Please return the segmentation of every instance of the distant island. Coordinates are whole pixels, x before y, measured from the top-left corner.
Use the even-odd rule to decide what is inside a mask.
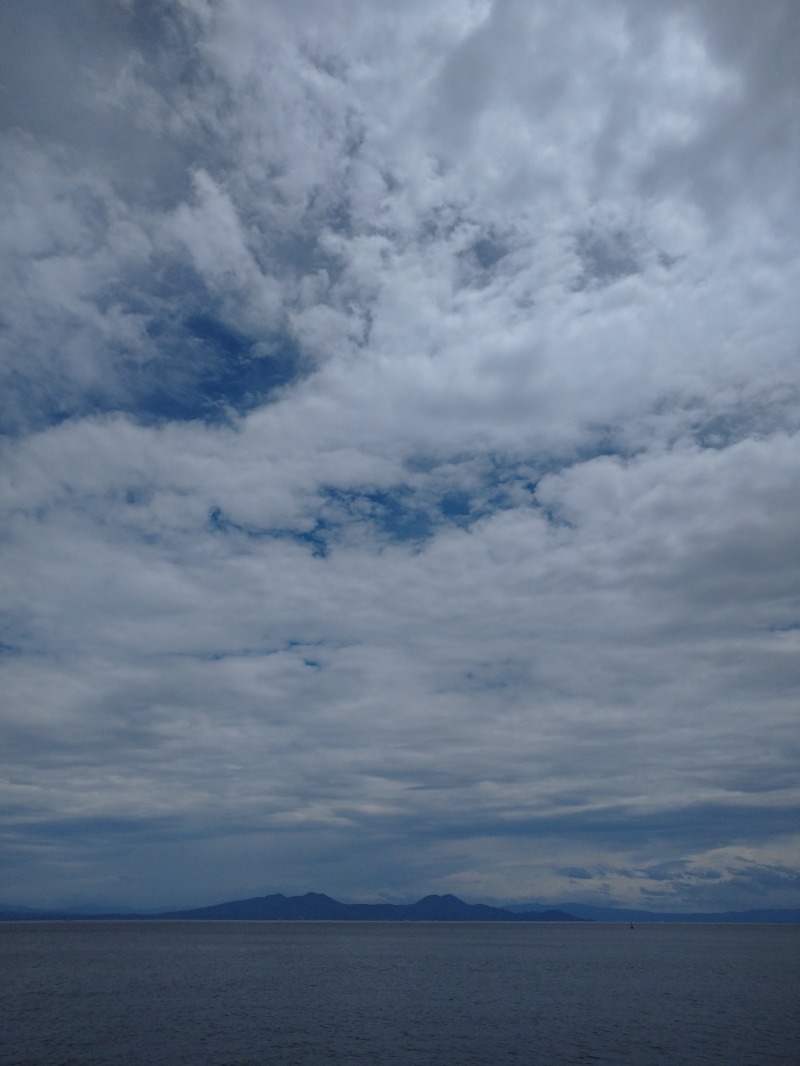
[[[482,904],[469,904],[453,895],[429,895],[412,904],[364,903],[342,903],[324,894],[310,892],[302,895],[288,897],[281,893],[241,900],[225,902],[206,907],[150,913],[89,913],[65,910],[51,910],[0,906],[0,921],[94,920],[271,921],[474,922],[661,922],[781,924],[800,924],[800,909],[766,909],[734,912],[702,913],[654,912],[621,908],[607,908],[583,904],[565,904],[553,909],[534,904],[501,907]]]

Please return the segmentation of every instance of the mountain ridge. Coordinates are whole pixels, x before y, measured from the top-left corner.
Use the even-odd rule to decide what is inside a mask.
[[[289,896],[281,893],[224,902],[203,907],[150,912],[95,912],[62,908],[50,909],[0,905],[0,921],[95,920],[342,921],[549,922],[611,922],[800,924],[800,908],[780,908],[717,912],[662,912],[567,903],[552,907],[534,903],[499,906],[467,903],[452,894],[426,896],[412,904],[368,903],[342,903],[323,893],[309,892],[303,895]]]
[[[553,909],[517,912],[484,904],[469,904],[452,895],[427,895],[413,904],[363,903],[342,903],[325,894],[310,892],[300,896],[288,897],[281,893],[225,902],[205,907],[148,913],[79,913],[61,909],[52,911],[11,908],[0,910],[0,921],[81,919],[86,920],[189,920],[292,921],[306,920],[327,921],[420,921],[539,922],[556,921],[573,922],[585,920],[560,910]]]
[[[287,897],[281,894],[228,902],[206,907],[174,912],[165,912],[153,917],[189,920],[303,920],[348,921],[578,921],[584,920],[559,910],[513,912],[484,904],[469,904],[452,895],[427,895],[413,904],[363,903],[342,903],[322,893],[309,892],[301,896]]]

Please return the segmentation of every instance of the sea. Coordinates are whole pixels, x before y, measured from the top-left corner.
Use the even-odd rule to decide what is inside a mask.
[[[382,1066],[474,1066],[594,1064],[762,1066],[800,1063],[800,926],[565,923],[560,924],[91,921],[0,923],[0,1062],[5,1066],[293,1066],[337,1063]]]

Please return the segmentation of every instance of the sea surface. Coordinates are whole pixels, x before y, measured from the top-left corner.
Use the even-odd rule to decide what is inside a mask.
[[[761,1066],[800,1063],[800,926],[560,924],[233,922],[94,922],[0,923],[0,1062],[5,1066],[86,1066],[96,1064],[179,1066],[281,1066],[336,1063],[411,1066],[613,1064]]]

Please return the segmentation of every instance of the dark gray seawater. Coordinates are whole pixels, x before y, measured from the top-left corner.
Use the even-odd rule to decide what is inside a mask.
[[[800,1063],[800,926],[768,926],[560,924],[508,925],[474,924],[57,922],[0,924],[0,1060],[4,1066],[82,1066],[86,1064],[260,1066],[331,1063],[422,1066],[532,1064],[722,1064],[732,1066]]]

